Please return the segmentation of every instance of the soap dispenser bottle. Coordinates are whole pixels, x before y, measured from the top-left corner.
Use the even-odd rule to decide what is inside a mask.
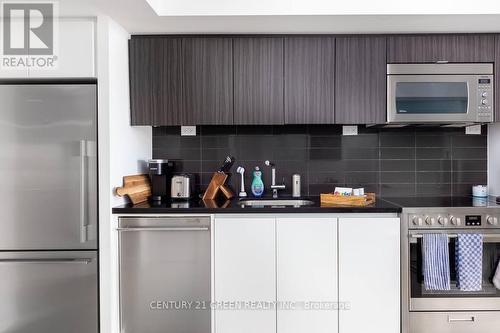
[[[255,171],[253,173],[253,180],[251,185],[251,189],[252,193],[255,197],[260,197],[263,195],[264,191],[264,184],[262,180],[262,171],[260,171],[259,166],[255,167]]]

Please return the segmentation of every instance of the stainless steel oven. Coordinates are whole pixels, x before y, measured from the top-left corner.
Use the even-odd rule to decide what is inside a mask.
[[[420,333],[433,331],[438,332],[455,332],[482,333],[496,332],[500,326],[500,290],[495,287],[492,280],[500,259],[500,209],[496,208],[417,208],[407,209],[403,211],[402,281],[403,319],[404,327],[403,332]],[[482,289],[478,291],[462,291],[456,287],[455,250],[455,244],[458,234],[471,233],[481,234],[483,238],[482,273]],[[437,233],[447,235],[449,240],[449,262],[451,289],[444,291],[435,291],[427,290],[424,286],[422,240],[425,233]]]
[[[387,119],[389,123],[485,123],[492,122],[494,114],[493,64],[487,63],[447,64],[387,64]]]

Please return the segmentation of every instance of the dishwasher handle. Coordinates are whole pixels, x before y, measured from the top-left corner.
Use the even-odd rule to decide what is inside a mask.
[[[122,232],[135,231],[207,231],[210,229],[207,227],[126,227],[122,228],[117,228],[117,230]]]

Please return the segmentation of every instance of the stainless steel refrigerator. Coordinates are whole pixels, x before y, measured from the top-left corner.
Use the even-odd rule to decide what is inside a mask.
[[[97,110],[96,83],[91,81],[55,82],[51,81],[27,82],[0,82],[0,333],[67,333],[92,333],[98,331],[98,251],[97,233],[98,229],[97,194]]]

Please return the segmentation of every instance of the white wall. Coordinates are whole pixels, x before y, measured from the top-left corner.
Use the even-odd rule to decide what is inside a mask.
[[[500,196],[500,123],[493,123],[488,126],[488,177],[489,195]]]
[[[389,15],[398,14],[500,14],[500,3],[496,0],[483,0],[480,5],[472,1],[442,0],[438,1],[432,0],[422,0],[410,2],[398,0],[380,0],[376,1],[370,0],[343,1],[321,0],[213,0],[209,1],[203,0],[177,1],[165,0],[146,0],[158,15],[172,16],[237,15],[353,15],[381,14]]]
[[[141,162],[150,158],[152,150],[152,135],[150,127],[130,127],[128,72],[128,43],[129,35],[122,27],[106,16],[99,16],[97,23],[97,60],[99,111],[99,141],[100,187],[99,192],[100,202],[100,266],[101,332],[114,333],[119,332],[118,321],[118,262],[116,222],[111,213],[111,208],[124,202],[122,198],[115,197],[113,193],[114,188],[122,185],[122,176],[141,173]]]

